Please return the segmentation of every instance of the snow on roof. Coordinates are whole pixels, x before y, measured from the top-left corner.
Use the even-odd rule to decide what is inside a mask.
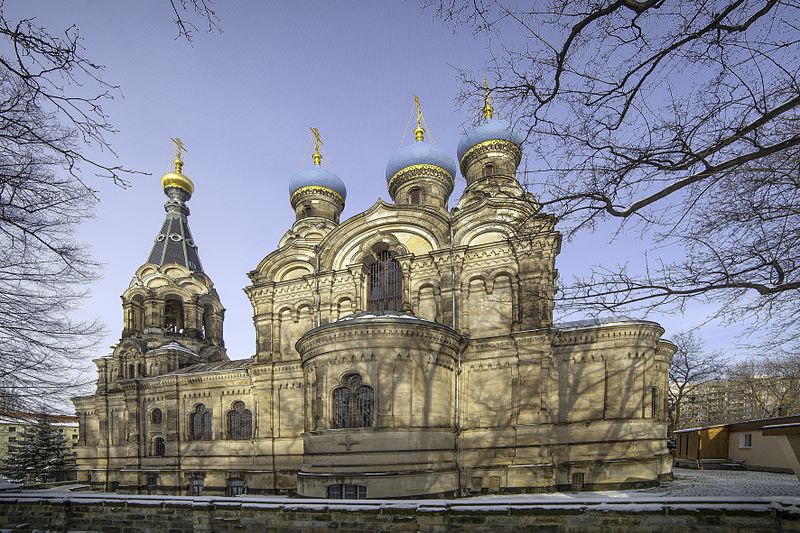
[[[252,362],[251,358],[238,360],[213,362],[211,363],[199,363],[187,366],[159,376],[155,376],[155,378],[161,377],[164,375],[174,375],[195,373],[216,372],[221,372],[246,368],[250,366]]]
[[[431,323],[430,320],[410,314],[396,311],[368,311],[342,317],[335,322],[343,322],[357,320],[365,320],[389,318],[426,322]]]
[[[622,316],[603,317],[599,317],[580,320],[561,322],[555,323],[553,327],[558,330],[563,331],[565,330],[580,329],[601,326],[606,326],[630,324],[634,323],[643,324],[650,324],[659,325],[655,322],[642,319],[638,319],[620,315]]]

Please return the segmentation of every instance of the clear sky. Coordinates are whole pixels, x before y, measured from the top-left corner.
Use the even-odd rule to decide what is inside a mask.
[[[319,128],[325,143],[325,162],[349,187],[343,219],[369,208],[379,196],[388,200],[383,169],[389,157],[399,147],[412,111],[414,94],[418,94],[435,142],[455,155],[456,146],[466,124],[478,117],[479,102],[460,109],[454,100],[460,86],[454,67],[481,69],[487,58],[487,42],[466,31],[452,31],[413,1],[324,2],[299,0],[290,2],[219,1],[215,4],[223,34],[198,32],[192,46],[177,38],[168,0],[113,2],[95,0],[8,2],[4,8],[10,17],[31,16],[54,32],[77,24],[89,59],[105,65],[104,80],[121,87],[121,94],[105,108],[119,132],[111,139],[119,160],[105,153],[104,160],[151,173],[134,178],[129,190],[95,180],[101,199],[95,218],[82,226],[79,237],[91,244],[94,257],[104,264],[103,279],[94,284],[81,316],[102,318],[109,332],[96,353],[87,354],[87,360],[108,354],[123,328],[120,296],[137,268],[145,261],[164,217],[160,176],[171,167],[172,149],[170,137],[181,136],[188,149],[184,171],[195,182],[196,192],[190,203],[190,224],[206,273],[212,278],[226,308],[225,339],[231,359],[247,358],[255,352],[251,305],[242,290],[249,282],[247,275],[273,249],[294,220],[286,184],[293,173],[310,162],[310,125]],[[556,265],[564,277],[586,274],[592,264],[614,265],[622,258],[637,258],[648,245],[632,237],[608,246],[606,235],[588,235],[565,244]],[[650,316],[665,325],[668,333],[699,324],[709,310],[696,305],[684,316]],[[709,346],[733,350],[736,331],[713,323],[700,331]],[[451,206],[463,190],[464,180],[459,176]],[[403,143],[411,142],[410,128]]]

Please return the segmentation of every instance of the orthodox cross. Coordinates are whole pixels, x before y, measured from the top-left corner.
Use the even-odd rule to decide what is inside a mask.
[[[171,139],[175,146],[176,154],[176,160],[182,160],[182,156],[184,152],[188,152],[182,140],[178,137]]]
[[[490,91],[488,86],[488,82],[486,78],[484,78],[485,102],[483,110],[483,115],[485,119],[491,119],[493,116],[493,112],[494,110],[490,98]]]
[[[315,165],[319,166],[321,162],[322,158],[319,150],[324,144],[321,139],[321,137],[318,129],[314,127],[310,128],[312,134],[314,138],[315,145],[314,146],[314,153],[312,156]]]
[[[345,446],[347,452],[351,451],[351,448],[353,445],[360,444],[360,441],[356,441],[352,439],[351,434],[350,436],[349,434],[345,436],[344,442],[336,443],[339,445]]]
[[[421,104],[418,96],[414,94],[414,100],[416,108],[417,127],[414,131],[415,137],[415,141],[419,142],[424,140],[424,135],[425,131],[422,126],[422,123],[424,119],[422,113],[421,108]]]

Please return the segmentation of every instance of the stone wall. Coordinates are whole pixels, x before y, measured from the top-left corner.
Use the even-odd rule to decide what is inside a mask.
[[[366,501],[295,500],[274,498],[252,499],[138,496],[125,499],[115,495],[18,493],[0,495],[0,528],[23,532],[38,530],[59,531],[76,530],[107,533],[249,531],[416,531],[422,532],[528,530],[568,530],[572,532],[631,530],[674,532],[703,530],[707,532],[764,531],[769,530],[800,531],[800,508],[795,498],[740,498],[712,501],[694,498],[683,501],[672,497],[669,501],[643,498],[621,503],[600,500],[514,503],[500,499],[488,503],[462,500]]]

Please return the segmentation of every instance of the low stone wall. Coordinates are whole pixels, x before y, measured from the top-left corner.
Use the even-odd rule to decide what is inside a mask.
[[[499,498],[495,501],[443,500],[390,501],[386,500],[342,501],[277,498],[239,498],[135,496],[89,493],[50,493],[0,493],[0,530],[30,532],[34,530],[100,532],[104,533],[266,531],[417,531],[422,532],[528,530],[568,530],[572,532],[639,530],[654,532],[704,531],[709,532],[735,532],[772,530],[800,531],[800,501],[796,498],[636,498],[618,502],[601,499],[551,501],[535,500],[520,502]]]

